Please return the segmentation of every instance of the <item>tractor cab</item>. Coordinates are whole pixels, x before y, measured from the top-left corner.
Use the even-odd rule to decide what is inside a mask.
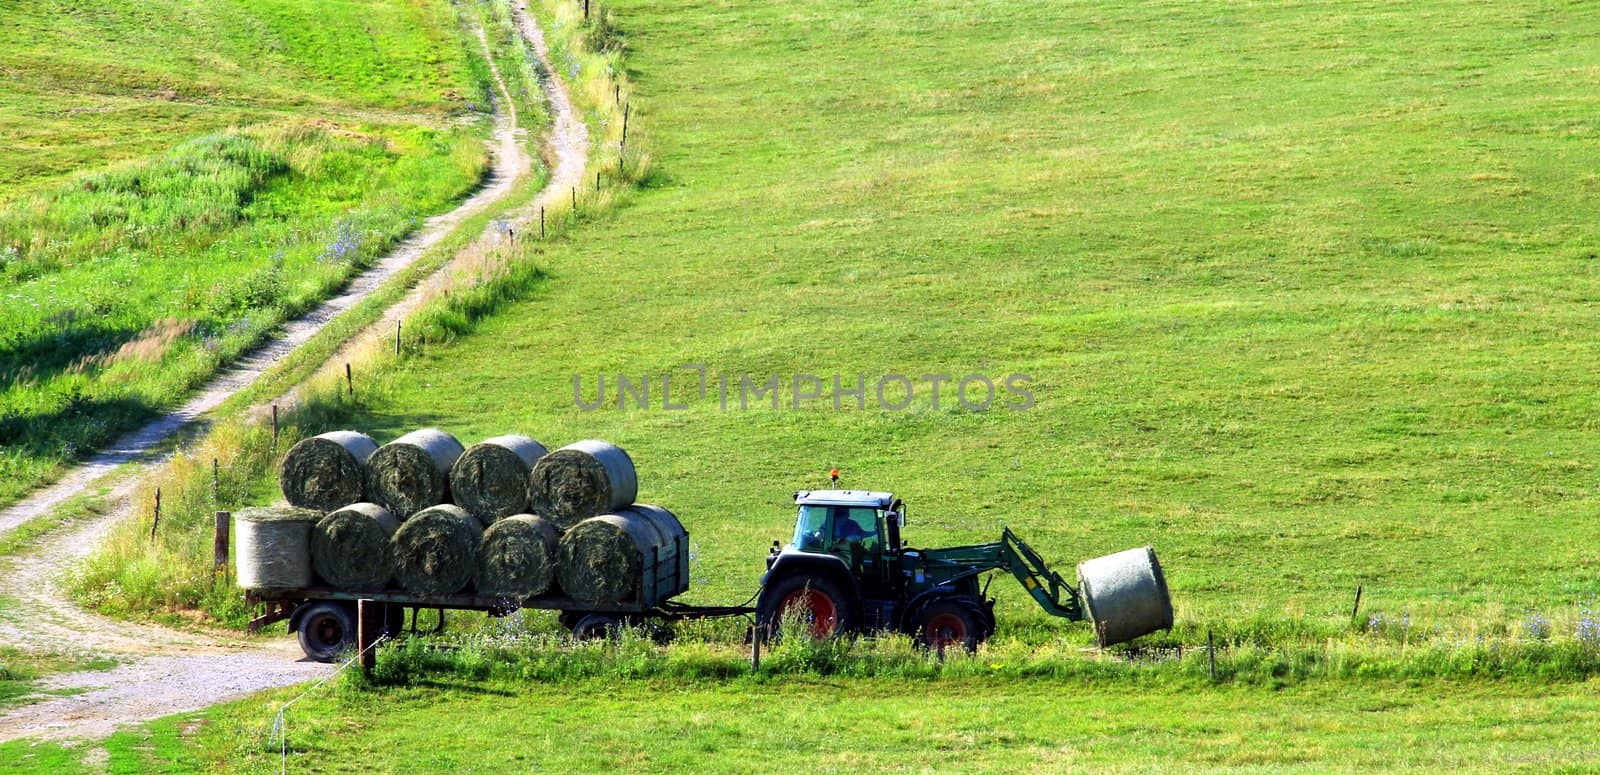
[[[848,561],[851,554],[861,552],[872,554],[892,553],[899,549],[899,529],[903,523],[901,504],[891,493],[841,490],[801,491],[794,496],[798,509],[795,531],[791,547],[800,551],[832,554]]]
[[[794,535],[788,547],[775,548],[768,565],[783,553],[797,553],[834,556],[847,567],[851,575],[872,591],[883,589],[889,582],[890,569],[900,549],[900,529],[904,523],[903,505],[892,493],[848,490],[797,491],[794,498],[798,508]]]

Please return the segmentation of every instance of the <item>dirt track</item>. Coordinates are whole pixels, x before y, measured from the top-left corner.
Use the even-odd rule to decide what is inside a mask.
[[[421,256],[459,224],[513,193],[532,167],[513,107],[491,57],[490,66],[500,87],[493,137],[493,168],[483,188],[453,211],[435,217],[380,262],[354,279],[342,294],[284,327],[281,333],[216,378],[183,407],[125,437],[66,474],[61,480],[0,512],[0,534],[42,516],[92,485],[103,486],[113,472],[128,463],[138,464],[112,484],[113,513],[54,532],[24,553],[0,563],[0,590],[7,602],[0,614],[0,643],[41,651],[97,654],[117,658],[121,664],[111,671],[60,674],[40,683],[46,694],[37,702],[0,710],[0,741],[22,737],[100,738],[119,726],[204,707],[261,690],[328,675],[333,666],[305,661],[292,638],[248,639],[229,633],[206,634],[112,620],[76,609],[59,589],[60,575],[87,555],[128,508],[127,499],[140,467],[158,461],[151,452],[159,443],[251,383],[278,360],[308,340],[316,331]],[[528,212],[579,185],[587,159],[587,131],[575,113],[564,85],[552,75],[543,85],[554,120],[546,145],[554,163],[549,181]],[[430,294],[430,282],[423,282],[370,330],[384,331]],[[518,28],[553,74],[542,33],[523,8],[516,8]],[[491,229],[479,241],[496,239]]]

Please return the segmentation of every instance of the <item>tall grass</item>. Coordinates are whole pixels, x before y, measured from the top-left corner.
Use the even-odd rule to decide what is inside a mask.
[[[1559,625],[1549,632],[1530,633],[1514,627],[1500,637],[1469,636],[1438,631],[1401,634],[1376,626],[1330,633],[1325,637],[1286,635],[1291,622],[1228,623],[1209,639],[1195,627],[1184,627],[1164,638],[1102,651],[1089,647],[1086,637],[1004,637],[983,645],[971,653],[955,647],[940,653],[921,648],[908,636],[898,634],[814,640],[799,623],[785,623],[781,638],[767,645],[754,669],[743,620],[680,624],[670,644],[654,628],[624,627],[614,638],[575,643],[546,617],[520,613],[440,637],[409,636],[379,649],[373,684],[404,685],[441,677],[548,682],[603,678],[698,680],[759,680],[781,676],[825,676],[930,680],[980,678],[996,679],[1111,680],[1153,683],[1231,683],[1277,687],[1306,681],[1332,679],[1457,679],[1585,681],[1600,676],[1600,641],[1590,610],[1561,613]]]
[[[46,479],[58,466],[136,426],[178,401],[221,366],[268,335],[279,322],[307,310],[417,226],[423,216],[442,208],[476,184],[486,163],[470,131],[393,127],[350,128],[292,123],[223,133],[191,140],[158,159],[82,176],[55,190],[16,203],[0,213],[0,325],[0,500],[11,500]]]

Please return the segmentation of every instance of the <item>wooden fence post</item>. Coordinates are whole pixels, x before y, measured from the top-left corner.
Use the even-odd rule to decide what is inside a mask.
[[[214,532],[214,572],[221,572],[226,569],[229,550],[230,513],[226,511],[216,511],[215,515]]]
[[[381,614],[384,609],[384,605],[370,599],[360,599],[358,603],[358,621],[357,646],[361,669],[368,679],[375,665],[375,650],[373,646],[381,635],[382,618]]]

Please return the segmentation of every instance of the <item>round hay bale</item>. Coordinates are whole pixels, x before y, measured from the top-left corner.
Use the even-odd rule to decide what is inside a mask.
[[[389,584],[394,572],[390,546],[392,538],[400,523],[384,507],[371,503],[356,503],[332,512],[318,522],[311,534],[311,555],[313,568],[318,576],[335,588],[356,591],[380,591]]]
[[[403,522],[394,534],[391,544],[396,580],[404,590],[418,594],[451,594],[461,591],[472,581],[477,569],[477,553],[483,530],[479,521],[459,507],[449,504],[441,504],[422,510]]]
[[[542,594],[550,587],[555,575],[555,558],[560,535],[547,520],[534,515],[522,514],[499,520],[485,529],[479,551],[476,587],[478,594],[524,599]]]
[[[637,476],[632,461],[624,450],[605,441],[584,440],[559,449],[543,457],[532,467],[529,490],[531,510],[553,522],[558,529],[564,531],[593,516],[627,508],[637,495]]]
[[[309,550],[310,532],[321,515],[317,512],[284,505],[243,509],[235,514],[236,578],[238,586],[248,589],[297,589],[310,586],[312,582],[312,567]]]
[[[1128,641],[1145,634],[1171,628],[1174,622],[1174,613],[1164,575],[1153,549],[1148,546],[1080,562],[1078,568],[1080,594],[1098,645],[1103,647]]]
[[[456,460],[450,471],[450,490],[453,502],[478,518],[487,525],[500,519],[528,512],[528,491],[531,469],[547,452],[545,447],[531,438],[517,435],[506,435],[488,439],[470,447]]]
[[[449,471],[464,450],[457,440],[443,431],[427,428],[411,432],[378,448],[368,461],[368,494],[371,501],[384,506],[397,518],[403,521],[423,509],[449,501]]]
[[[615,603],[635,599],[643,587],[645,572],[656,570],[646,566],[654,557],[668,571],[681,566],[678,550],[686,533],[676,518],[668,510],[646,504],[638,504],[630,508],[584,520],[562,535],[557,552],[557,578],[563,592],[578,600],[591,603]],[[662,590],[664,598],[682,590]]]
[[[293,506],[326,512],[364,500],[367,474],[366,464],[378,447],[375,441],[363,433],[352,431],[333,431],[302,440],[289,449],[280,468],[280,487],[285,498]]]

